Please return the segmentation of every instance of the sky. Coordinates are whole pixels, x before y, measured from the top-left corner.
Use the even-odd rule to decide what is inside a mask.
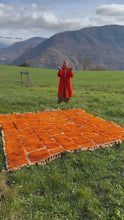
[[[85,27],[96,26],[101,26],[105,25],[114,24],[124,25],[124,0],[10,0],[0,0],[0,42],[10,45],[15,42],[28,39],[34,37],[44,37],[48,38],[57,33],[65,31],[74,30],[78,30]]]

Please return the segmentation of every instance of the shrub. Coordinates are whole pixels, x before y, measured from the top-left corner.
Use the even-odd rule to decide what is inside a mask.
[[[109,70],[105,67],[101,66],[95,66],[90,69],[92,71],[105,71]]]

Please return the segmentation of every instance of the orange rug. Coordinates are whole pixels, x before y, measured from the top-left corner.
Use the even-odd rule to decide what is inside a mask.
[[[66,151],[91,150],[101,147],[111,146],[124,140],[124,128],[121,127],[111,122],[106,121],[102,119],[89,114],[82,110],[78,109],[72,109],[74,110],[56,111],[52,111],[36,113],[13,114],[5,115],[0,115],[0,124],[2,128],[2,135],[5,157],[6,155],[6,165],[8,170],[14,170],[24,165],[28,164],[30,165],[35,163],[42,164],[49,162],[57,157],[61,156],[61,152]]]

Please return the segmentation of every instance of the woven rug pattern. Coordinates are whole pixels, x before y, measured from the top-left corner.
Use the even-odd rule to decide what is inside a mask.
[[[31,165],[35,163],[44,164],[55,159],[56,158],[61,156],[61,152],[68,151],[70,152],[82,150],[93,150],[100,147],[104,147],[111,146],[124,140],[124,128],[121,127],[111,122],[106,121],[102,119],[89,114],[82,110],[78,109],[71,110],[57,111],[53,111],[34,113],[26,113],[22,114],[18,113],[5,115],[0,115],[0,125],[2,129],[2,136],[4,151],[6,158],[6,165],[8,170],[15,170],[20,167],[27,164]]]

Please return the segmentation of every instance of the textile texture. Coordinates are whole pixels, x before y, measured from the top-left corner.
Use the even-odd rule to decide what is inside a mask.
[[[14,170],[26,164],[31,165],[35,163],[44,164],[53,160],[58,157],[60,157],[62,152],[67,151],[71,152],[75,151],[86,150],[94,150],[100,147],[109,147],[124,140],[124,128],[121,127],[113,123],[94,116],[85,112],[85,111],[78,109],[71,109],[73,110],[57,111],[52,111],[33,113],[26,113],[22,114],[18,113],[5,115],[0,115],[0,124],[1,128],[4,152],[6,157],[6,165],[8,170]]]

